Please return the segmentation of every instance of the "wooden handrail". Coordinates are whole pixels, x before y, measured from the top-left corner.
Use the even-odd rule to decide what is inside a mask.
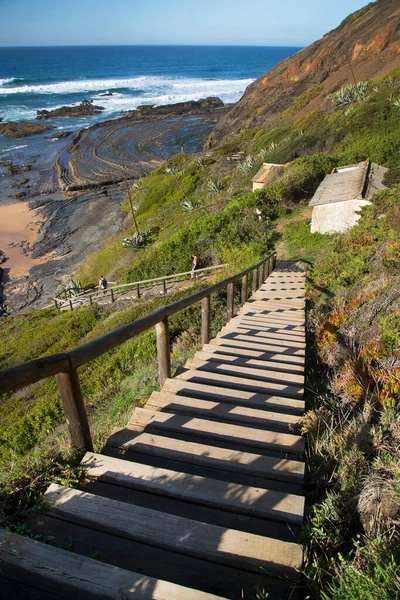
[[[233,316],[234,284],[240,279],[242,283],[241,304],[247,300],[248,290],[248,275],[252,272],[252,288],[253,292],[262,284],[275,267],[276,257],[275,253],[268,256],[255,265],[178,301],[163,307],[142,318],[120,327],[94,340],[63,353],[55,354],[29,361],[17,366],[0,371],[0,394],[21,388],[52,376],[56,377],[67,420],[72,443],[77,451],[92,450],[92,444],[77,371],[78,367],[87,363],[156,325],[159,373],[161,385],[171,375],[168,324],[168,318],[195,303],[202,302],[202,343],[208,343],[210,336],[210,295],[228,287],[227,310],[228,319]]]
[[[166,280],[169,280],[192,274],[192,270],[187,272],[179,273],[146,280],[132,282],[125,284],[121,284],[110,287],[105,290],[97,290],[89,293],[84,292],[74,295],[67,299],[64,299],[57,297],[52,298],[56,304],[58,303],[62,306],[71,306],[71,301],[89,298],[89,302],[95,297],[105,298],[109,293],[113,302],[114,292],[133,286],[140,287],[140,285],[145,285],[160,282],[164,283],[164,294],[165,292],[165,284]],[[221,264],[196,270],[195,274],[206,272],[227,267],[229,264]]]

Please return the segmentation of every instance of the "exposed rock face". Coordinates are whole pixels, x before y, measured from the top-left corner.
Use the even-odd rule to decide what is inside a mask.
[[[140,105],[135,112],[129,111],[127,114],[128,119],[129,118],[139,113],[141,117],[145,116],[148,117],[155,116],[153,117],[178,115],[195,113],[201,111],[202,113],[208,109],[213,110],[218,108],[222,108],[225,106],[222,100],[217,97],[210,97],[197,101],[189,101],[166,105],[157,106],[153,105]]]
[[[89,116],[97,114],[104,110],[104,107],[97,106],[88,101],[83,101],[78,105],[66,106],[56,109],[48,111],[49,110],[41,110],[37,111],[37,119],[44,120],[53,118],[68,117]]]
[[[40,134],[53,128],[53,126],[27,121],[14,122],[10,121],[11,122],[6,122],[0,123],[0,134],[8,137],[21,138]]]
[[[247,88],[243,97],[226,116],[219,121],[209,137],[206,146],[211,147],[226,142],[234,135],[245,129],[276,122],[284,110],[288,108],[294,99],[313,86],[315,91],[309,103],[302,110],[306,112],[320,107],[328,95],[346,85],[354,83],[353,72],[356,82],[384,74],[400,65],[400,4],[398,0],[379,0],[344,19],[339,27],[327,34],[323,38],[276,65]]]

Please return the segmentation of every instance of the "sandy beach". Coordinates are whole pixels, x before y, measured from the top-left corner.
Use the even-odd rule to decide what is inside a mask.
[[[39,223],[34,211],[29,210],[27,203],[18,201],[14,203],[0,204],[0,249],[4,251],[7,257],[7,261],[2,265],[7,274],[7,279],[23,275],[27,275],[29,270],[34,265],[39,264],[44,261],[40,259],[33,259],[30,254],[29,248],[37,238]]]

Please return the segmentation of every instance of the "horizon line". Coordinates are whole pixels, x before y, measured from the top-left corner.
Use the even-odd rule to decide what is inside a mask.
[[[0,44],[0,49],[8,49],[12,48],[16,49],[43,48],[75,48],[98,47],[249,47],[256,48],[254,47],[265,48],[303,48],[306,46],[300,45],[278,44],[206,44],[202,43],[192,44],[194,43],[188,44],[184,43],[180,44],[170,44],[164,43],[166,44],[56,44],[42,45],[38,44],[32,45],[6,45],[4,46]]]

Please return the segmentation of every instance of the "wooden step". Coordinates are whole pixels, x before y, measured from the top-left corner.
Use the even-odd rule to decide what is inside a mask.
[[[247,598],[254,598],[256,588],[268,590],[268,600],[294,600],[288,584],[284,585],[280,580],[268,578],[264,575],[241,570],[180,554],[92,529],[89,534],[85,527],[68,522],[66,527],[65,521],[46,515],[42,514],[28,518],[28,525],[32,531],[46,537],[50,537],[55,545],[62,548],[73,543],[74,554],[91,557],[95,554],[103,562],[131,571],[142,574],[144,585],[148,577],[173,582],[181,586],[236,600]],[[19,600],[55,600],[52,594],[50,598],[41,596],[33,599],[29,596],[22,596]],[[98,597],[84,595],[76,597],[82,600],[98,600]],[[115,487],[107,484],[95,484],[110,488]],[[17,600],[11,594],[7,600]],[[285,526],[278,523],[279,527]],[[245,519],[239,516],[239,520]]]
[[[106,563],[69,552],[29,538],[20,536],[0,529],[0,547],[1,577],[5,576],[12,585],[12,593],[1,598],[32,598],[31,592],[38,592],[37,598],[57,598],[97,598],[117,600],[133,598],[138,600],[217,600],[221,597],[180,586],[169,582],[155,579],[110,565]],[[18,595],[20,584],[30,587]]]
[[[260,331],[265,331],[272,330],[276,335],[283,334],[301,338],[305,336],[305,326],[282,325],[281,323],[268,322],[264,321],[260,317],[257,321],[249,317],[243,316],[232,318],[228,323],[232,326],[249,328],[252,329],[257,329]]]
[[[304,498],[297,495],[246,486],[209,478],[191,475],[164,468],[158,468],[137,462],[122,460],[92,453],[87,453],[81,463],[82,467],[87,467],[89,476],[117,486],[141,490],[146,492],[174,498],[210,507],[220,508],[227,511],[300,526],[303,520]]]
[[[194,358],[187,361],[184,368],[196,370],[203,370],[208,372],[232,374],[258,380],[286,382],[295,385],[304,386],[304,374],[283,373],[278,370],[272,370],[265,368],[258,368],[245,365],[232,364],[228,361],[220,362],[215,362],[207,358],[203,359],[196,355]]]
[[[290,348],[267,343],[262,340],[255,342],[246,340],[244,335],[244,339],[233,339],[226,337],[216,337],[210,341],[212,344],[227,347],[243,348],[247,349],[279,354],[290,360],[291,360],[297,357],[301,359],[304,365],[305,350],[302,348],[297,349],[292,347]]]
[[[228,337],[234,337],[234,339],[242,339],[251,341],[262,342],[264,341],[275,346],[281,346],[299,348],[306,348],[306,342],[296,339],[288,339],[288,336],[277,336],[272,333],[266,332],[259,332],[255,334],[244,332],[236,326],[228,326],[223,327],[217,337],[223,338]]]
[[[303,413],[305,404],[304,401],[277,395],[253,392],[248,390],[229,388],[231,387],[222,388],[206,382],[202,383],[188,381],[177,378],[166,379],[162,391],[171,392],[175,394],[210,400],[217,402],[223,402],[261,409],[289,413],[299,415]]]
[[[278,313],[282,315],[286,315],[287,317],[296,318],[300,320],[304,320],[304,303],[301,303],[297,306],[292,303],[293,302],[286,303],[280,300],[278,300],[273,302],[249,301],[245,307],[243,311],[268,311],[271,313]]]
[[[283,382],[260,381],[246,377],[241,377],[225,374],[215,373],[211,371],[189,370],[178,375],[177,378],[182,379],[186,381],[201,382],[207,381],[212,383],[218,387],[227,387],[247,390],[261,393],[266,395],[268,394],[281,395],[287,397],[302,400],[304,391],[302,387],[297,386]]]
[[[296,484],[302,484],[304,479],[304,463],[299,461],[277,458],[246,452],[213,446],[204,443],[192,442],[153,434],[141,433],[129,427],[116,430],[107,441],[108,446],[130,452],[154,456],[185,463],[191,463],[214,469],[256,477],[288,482]]]
[[[219,421],[235,423],[262,428],[270,428],[288,432],[299,422],[300,417],[298,416],[285,413],[279,413],[251,408],[240,406],[232,406],[232,404],[182,396],[163,391],[161,392],[153,392],[145,407],[152,410],[161,410],[178,414],[189,414]]]
[[[195,357],[204,360],[224,363],[228,363],[244,366],[258,367],[260,369],[270,369],[285,373],[295,373],[304,374],[304,369],[303,365],[292,364],[283,362],[279,360],[279,355],[268,355],[256,351],[241,349],[232,349],[210,344],[203,345],[203,350],[195,354]]]
[[[254,322],[262,325],[276,327],[284,327],[289,329],[296,330],[305,331],[305,319],[303,318],[300,320],[292,322],[286,318],[280,316],[279,313],[271,313],[265,315],[261,313],[255,313],[250,310],[248,311],[240,311],[237,318],[243,322]]]
[[[295,454],[304,452],[304,439],[298,435],[268,431],[261,429],[251,428],[234,424],[217,422],[200,418],[167,413],[163,413],[140,408],[136,408],[130,420],[129,425],[138,427],[138,430],[155,431],[166,431],[203,438],[207,438],[229,442],[234,446],[240,446],[245,443],[249,447]]]
[[[264,319],[267,322],[281,323],[286,325],[305,326],[305,320],[302,313],[303,311],[287,313],[279,309],[266,309],[254,307],[246,308],[244,310],[240,310],[238,314],[239,317],[247,317],[251,316]]]
[[[301,341],[305,340],[305,327],[292,329],[287,326],[283,326],[276,324],[268,324],[260,322],[253,322],[250,320],[242,318],[238,320],[235,318],[229,321],[229,327],[236,329],[243,329],[251,331],[269,332],[274,335],[283,339],[297,339]]]
[[[297,579],[302,560],[302,551],[299,545],[207,524],[117,501],[76,490],[52,484],[43,497],[44,509],[49,515],[128,539],[134,539],[155,546],[196,557],[209,561],[232,566],[257,573],[262,569]]]
[[[273,292],[265,291],[261,293],[255,294],[247,301],[251,304],[253,303],[266,304],[277,304],[279,303],[284,306],[291,307],[305,307],[305,294],[300,291],[294,291],[290,292],[277,290]]]

